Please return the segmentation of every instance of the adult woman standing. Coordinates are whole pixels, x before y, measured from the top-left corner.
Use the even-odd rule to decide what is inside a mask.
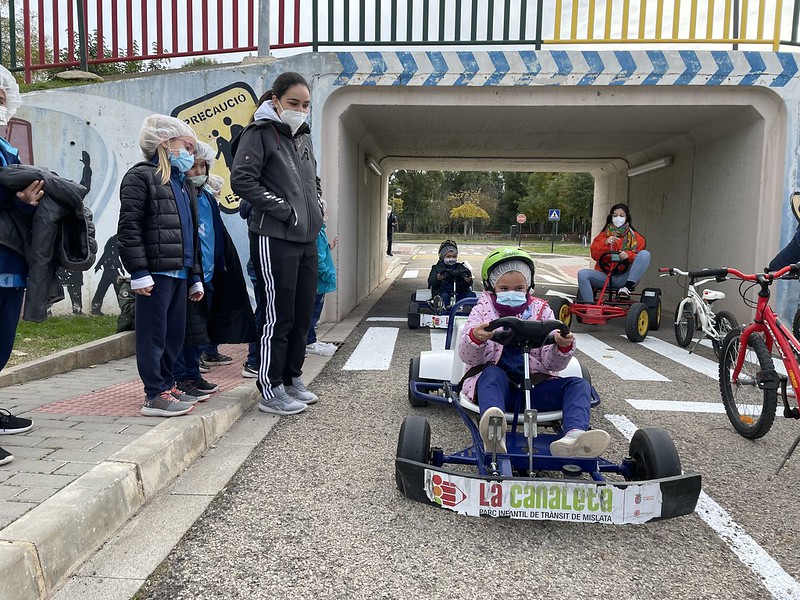
[[[617,252],[621,260],[627,262],[628,268],[623,272],[612,276],[612,286],[618,289],[617,295],[621,299],[627,299],[645,272],[650,262],[650,253],[645,249],[646,243],[645,238],[633,229],[631,216],[627,205],[620,203],[612,206],[606,220],[606,226],[594,239],[591,246],[591,256],[597,263],[594,269],[583,269],[578,272],[578,302],[593,302],[593,288],[602,288],[607,275],[600,268],[599,261],[602,255],[608,252]]]
[[[155,113],[144,120],[140,134],[139,145],[146,160],[133,166],[123,178],[120,190],[120,212],[118,230],[118,249],[124,267],[131,275],[131,287],[136,296],[136,361],[146,396],[141,412],[145,416],[176,416],[185,414],[193,409],[193,399],[175,388],[174,365],[184,341],[186,322],[187,298],[198,302],[203,296],[197,234],[197,204],[195,191],[184,175],[193,166],[196,140],[195,132],[181,120]]]
[[[310,108],[310,88],[299,73],[285,72],[277,77],[271,89],[263,95],[253,120],[233,143],[234,158],[231,173],[231,187],[237,195],[253,207],[248,217],[251,259],[256,273],[256,295],[264,300],[266,312],[260,343],[260,361],[257,383],[262,395],[258,408],[265,412],[283,415],[297,414],[319,399],[306,388],[301,378],[305,355],[306,338],[312,316],[316,291],[318,265],[316,241],[322,224],[321,190],[308,126],[305,122]]]

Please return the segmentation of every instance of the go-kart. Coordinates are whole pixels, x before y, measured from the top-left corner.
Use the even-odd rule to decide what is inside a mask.
[[[621,258],[618,252],[607,252],[600,256],[598,263],[602,271],[606,273],[606,279],[602,288],[594,290],[594,303],[572,302],[565,298],[551,296],[546,298],[556,317],[568,326],[571,325],[573,314],[578,322],[586,324],[605,325],[609,320],[626,317],[625,333],[629,340],[635,342],[643,342],[649,330],[656,331],[660,327],[662,310],[661,293],[660,288],[646,288],[640,293],[631,293],[629,298],[623,299],[617,296],[618,289],[612,287],[612,276],[626,271],[629,265],[628,261]]]
[[[395,462],[397,488],[408,498],[468,515],[583,522],[638,523],[690,514],[694,509],[701,490],[701,475],[683,474],[677,450],[668,433],[660,428],[638,429],[633,436],[626,457],[618,464],[603,458],[569,458],[550,455],[550,443],[562,436],[560,411],[538,412],[531,407],[528,352],[552,341],[551,333],[556,330],[566,334],[570,330],[560,321],[525,321],[512,317],[504,317],[491,322],[488,329],[504,329],[492,339],[506,345],[517,345],[523,349],[525,406],[504,415],[510,425],[505,439],[508,452],[497,452],[502,433],[502,417],[490,417],[489,437],[493,442],[492,452],[486,452],[476,422],[478,406],[459,391],[465,367],[454,350],[423,352],[415,366],[413,359],[409,384],[409,399],[414,407],[433,402],[451,406],[461,418],[471,436],[471,445],[452,454],[431,445],[431,429],[425,416],[413,415],[405,418],[400,430]],[[588,376],[574,357],[561,376]],[[463,323],[459,322],[448,334],[448,347],[456,345]],[[539,433],[539,426],[551,427],[554,433]],[[601,401],[594,391],[592,407]]]
[[[412,294],[407,317],[407,322],[409,329],[416,329],[420,327],[439,328],[447,328],[450,322],[451,309],[457,305],[460,307],[453,313],[457,316],[465,316],[469,314],[472,304],[458,304],[457,299],[457,281],[446,272],[445,284],[450,288],[449,300],[448,304],[443,303],[440,295],[433,296],[430,289],[420,289]]]

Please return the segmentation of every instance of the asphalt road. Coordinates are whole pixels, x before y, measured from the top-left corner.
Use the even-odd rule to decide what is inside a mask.
[[[798,423],[778,418],[766,437],[753,442],[736,435],[724,414],[636,409],[628,399],[720,404],[718,381],[645,346],[627,341],[621,321],[601,327],[574,324],[579,346],[591,336],[606,346],[601,358],[605,363],[637,361],[669,379],[665,381],[625,380],[595,359],[578,355],[588,366],[603,403],[592,413],[592,427],[607,429],[613,438],[607,457],[621,460],[629,443],[611,421],[622,415],[639,427],[651,426],[667,428],[678,448],[684,471],[702,473],[704,496],[696,514],[660,522],[624,526],[466,517],[407,500],[396,490],[393,465],[399,428],[405,415],[420,414],[431,420],[433,444],[452,450],[469,443],[464,426],[448,407],[411,408],[407,400],[408,362],[432,344],[429,329],[409,330],[403,322],[363,321],[312,385],[322,400],[304,414],[282,419],[140,592],[140,599],[214,598],[568,598],[592,596],[610,598],[797,598],[800,545],[791,525],[798,515],[795,492],[800,470],[800,458],[790,461],[776,478],[769,477],[800,430]],[[395,327],[398,332],[389,370],[342,370],[363,336],[372,327]],[[424,286],[433,255],[413,255],[407,269],[419,271],[420,278],[398,278],[368,317],[405,317],[411,291]],[[664,340],[690,360],[714,360],[712,349],[700,346],[693,357],[676,347],[671,322],[666,317],[661,329],[647,338]],[[574,293],[574,287],[539,281],[538,294],[550,289]],[[461,249],[476,269],[486,249]],[[559,275],[537,258],[538,272]]]

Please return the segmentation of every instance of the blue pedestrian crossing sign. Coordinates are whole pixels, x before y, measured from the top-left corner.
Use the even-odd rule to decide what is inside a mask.
[[[549,215],[548,220],[551,221],[560,221],[560,209],[549,209]]]

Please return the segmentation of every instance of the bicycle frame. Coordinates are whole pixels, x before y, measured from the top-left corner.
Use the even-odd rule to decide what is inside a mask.
[[[676,320],[683,310],[686,304],[690,302],[694,308],[694,313],[699,319],[700,328],[708,337],[718,337],[719,333],[714,326],[714,319],[715,315],[709,303],[703,300],[701,295],[697,290],[696,286],[700,286],[712,280],[710,277],[694,283],[691,278],[688,285],[688,291],[687,295],[679,304],[676,313]]]

